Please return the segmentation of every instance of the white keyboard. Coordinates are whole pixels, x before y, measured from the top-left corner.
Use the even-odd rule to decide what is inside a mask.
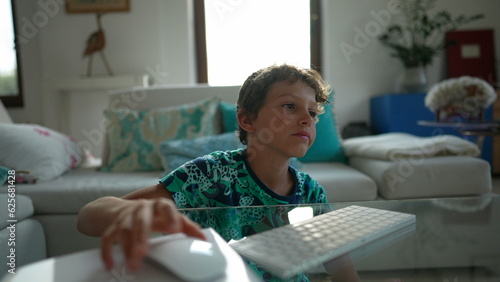
[[[247,237],[229,245],[241,255],[256,263],[265,269],[283,278],[287,278],[305,271],[381,238],[412,225],[414,227],[416,219],[415,215],[372,208],[356,206],[350,206],[345,208],[326,213],[301,222],[273,229]]]

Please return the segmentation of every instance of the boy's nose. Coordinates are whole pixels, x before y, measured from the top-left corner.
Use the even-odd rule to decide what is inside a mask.
[[[298,122],[301,125],[305,125],[309,126],[314,120],[314,118],[310,115],[309,110],[304,110],[306,111],[301,111],[301,113]]]

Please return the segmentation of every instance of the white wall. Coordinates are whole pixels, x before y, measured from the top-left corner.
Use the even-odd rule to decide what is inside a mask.
[[[149,73],[163,84],[195,84],[194,53],[191,8],[191,0],[131,0],[131,11],[126,13],[112,13],[104,15],[102,19],[107,38],[106,54],[115,74],[120,75]],[[376,21],[371,12],[377,13],[387,8],[388,0],[323,0],[323,27],[324,77],[333,87],[336,93],[335,109],[340,126],[352,121],[367,120],[369,116],[368,107],[370,97],[393,91],[396,79],[404,67],[396,59],[389,56],[389,50],[380,44],[377,39],[371,38],[366,46],[362,48],[359,54],[353,54],[348,61],[339,47],[342,42],[353,44],[356,34],[355,28],[364,29],[367,24]],[[22,45],[23,74],[26,106],[22,109],[8,110],[16,122],[28,121],[44,124],[47,113],[56,110],[49,107],[52,101],[42,102],[41,90],[58,80],[85,76],[87,62],[82,56],[86,38],[96,29],[95,17],[91,14],[66,14],[61,4],[64,0],[49,0],[29,1],[17,0],[18,6],[17,20],[21,35],[31,35],[27,43]],[[468,29],[495,28],[496,55],[500,55],[500,22],[497,14],[500,9],[500,0],[438,0],[439,7],[445,8],[454,15],[480,13],[484,13],[487,18],[467,26]],[[431,83],[444,79],[445,66],[442,58],[438,58],[428,72]],[[105,70],[98,57],[94,57],[94,74],[105,75]],[[37,32],[27,33],[29,23],[36,27]],[[41,104],[49,105],[42,110]]]
[[[401,75],[403,67],[399,60],[390,56],[390,50],[381,44],[377,38],[368,36],[367,43],[359,41],[357,46],[362,46],[359,53],[354,53],[350,56],[345,56],[340,46],[343,42],[355,46],[355,39],[359,40],[357,29],[364,31],[367,25],[371,27],[373,31],[377,31],[372,25],[381,27],[385,24],[383,20],[378,21],[373,14],[381,14],[383,10],[388,11],[389,0],[325,0],[323,12],[324,25],[324,63],[325,69],[324,76],[331,84],[336,93],[335,110],[339,124],[344,125],[351,121],[369,121],[369,98],[381,94],[394,92],[395,82]],[[495,29],[495,37],[496,57],[500,56],[500,22],[498,14],[500,10],[500,1],[490,0],[439,0],[435,11],[445,9],[455,16],[462,14],[470,15],[483,12],[485,18],[464,27],[461,29],[476,29],[491,28]],[[431,85],[446,78],[445,74],[446,68],[443,55],[434,60],[434,64],[428,68],[428,78]],[[395,21],[398,16],[393,14],[391,20]],[[497,59],[497,77],[500,70]]]
[[[113,71],[116,76],[150,74],[159,84],[186,84],[195,82],[193,33],[190,1],[180,0],[131,0],[131,11],[127,12],[105,14],[102,18],[102,22],[106,36],[106,46],[104,51]],[[55,111],[57,103],[42,101],[43,98],[54,99],[52,95],[44,95],[44,89],[53,89],[52,85],[65,80],[85,77],[87,69],[87,61],[82,56],[88,36],[97,29],[95,14],[65,14],[63,0],[48,0],[30,1],[16,0],[18,35],[25,39],[21,41],[22,70],[25,100],[25,107],[21,109],[8,109],[15,122],[30,122],[53,125],[46,116]],[[93,76],[107,76],[106,70],[100,58],[96,55],[93,60]]]

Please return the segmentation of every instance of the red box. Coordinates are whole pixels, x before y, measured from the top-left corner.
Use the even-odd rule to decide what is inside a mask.
[[[448,77],[452,78],[466,75],[480,78],[488,82],[493,86],[495,86],[496,73],[495,66],[494,41],[494,33],[493,29],[487,29],[483,30],[472,30],[454,31],[446,33],[446,40],[455,43],[446,49],[447,57]]]

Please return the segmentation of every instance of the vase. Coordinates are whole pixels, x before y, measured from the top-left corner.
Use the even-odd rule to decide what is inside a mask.
[[[418,66],[414,67],[408,67],[404,69],[401,87],[402,92],[407,93],[426,93],[428,89],[428,82],[427,77],[426,70],[424,66]]]

